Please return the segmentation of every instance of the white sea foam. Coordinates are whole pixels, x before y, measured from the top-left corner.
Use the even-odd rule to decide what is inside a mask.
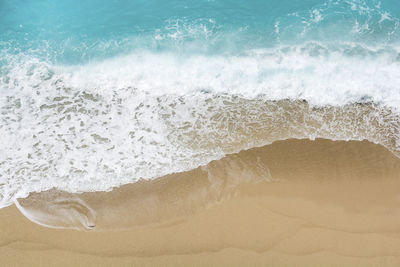
[[[316,43],[311,43],[305,46],[291,47],[269,50],[252,50],[240,56],[210,56],[194,55],[187,57],[180,55],[139,52],[126,56],[77,67],[67,68],[59,68],[57,72],[64,73],[62,79],[67,82],[66,86],[77,88],[96,88],[104,93],[113,89],[132,87],[148,92],[153,95],[162,95],[169,94],[184,95],[200,91],[205,91],[221,94],[241,95],[245,97],[252,98],[262,95],[268,99],[304,99],[316,105],[339,105],[367,98],[372,101],[395,107],[400,103],[400,48],[373,49],[352,44],[348,44],[334,50]]]
[[[252,50],[237,56],[221,55],[216,56],[163,54],[138,51],[126,56],[79,66],[54,66],[29,57],[12,57],[0,83],[0,198],[0,206],[8,205],[15,199],[33,191],[41,191],[54,187],[71,192],[105,190],[143,178],[154,178],[170,173],[192,169],[233,152],[287,138],[325,138],[347,140],[369,140],[384,145],[397,154],[400,150],[398,132],[399,121],[397,113],[400,103],[400,49],[395,47],[369,48],[351,44],[329,47],[314,42],[301,46],[283,47],[275,49]],[[375,103],[370,105],[349,105],[356,102]],[[306,100],[309,105],[295,100]],[[273,102],[282,99],[293,100]]]

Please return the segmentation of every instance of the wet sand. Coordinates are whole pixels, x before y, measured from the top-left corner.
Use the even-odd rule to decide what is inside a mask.
[[[77,216],[86,220],[59,220],[45,216],[39,217],[54,225],[75,227],[81,223],[80,230],[46,228],[31,222],[13,206],[0,210],[0,255],[3,266],[278,266],[400,266],[400,160],[383,147],[367,142],[345,142],[322,140],[287,140],[236,154],[189,172],[167,176],[154,181],[123,186],[110,192],[67,194],[54,191],[37,194],[19,202],[21,206],[32,214],[41,212],[50,213],[55,210],[62,210],[60,217]],[[52,203],[53,208],[49,209],[45,203]],[[94,211],[88,215],[87,210]]]

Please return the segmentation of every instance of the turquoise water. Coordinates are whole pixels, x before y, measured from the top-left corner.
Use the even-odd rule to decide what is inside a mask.
[[[1,50],[11,53],[25,53],[32,54],[53,63],[66,64],[77,64],[119,55],[141,49],[160,52],[171,51],[178,53],[239,54],[249,49],[263,48],[289,44],[296,44],[309,41],[332,42],[355,42],[368,45],[390,45],[399,41],[400,33],[399,25],[400,5],[396,0],[375,1],[349,0],[297,0],[267,1],[254,0],[246,1],[164,1],[160,0],[138,1],[102,1],[98,0],[70,1],[53,1],[49,0],[27,1],[2,0],[0,4],[0,30]]]
[[[368,140],[383,145],[400,156],[400,4],[398,0],[282,0],[190,1],[54,0],[0,0],[0,206],[10,205],[16,198],[55,187],[70,192],[109,190],[113,187],[137,181],[141,178],[152,179],[171,173],[189,170],[223,157],[227,154],[289,138],[324,138],[338,140]]]

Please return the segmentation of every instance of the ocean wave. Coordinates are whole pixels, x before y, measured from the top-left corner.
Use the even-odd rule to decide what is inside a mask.
[[[112,96],[114,90],[133,88],[154,96],[172,94],[180,96],[200,92],[236,95],[248,98],[262,98],[270,100],[289,99],[304,99],[315,105],[339,105],[366,100],[397,108],[400,98],[398,87],[400,83],[400,47],[392,46],[370,47],[355,43],[331,44],[324,44],[316,42],[309,42],[302,45],[244,51],[239,55],[220,55],[208,56],[200,54],[186,55],[171,53],[157,53],[144,50],[136,51],[127,55],[80,65],[55,65],[24,54],[18,56],[8,55],[3,57],[5,61],[1,83],[3,94],[14,94],[22,88],[26,90],[40,87],[41,93],[63,87],[73,90],[90,90],[96,94]]]

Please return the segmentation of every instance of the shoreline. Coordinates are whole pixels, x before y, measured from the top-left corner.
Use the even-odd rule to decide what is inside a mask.
[[[314,141],[302,140],[293,140],[278,142],[265,147],[242,152],[223,161],[214,162],[208,165],[208,172],[199,169],[183,174],[177,174],[152,182],[142,182],[142,186],[128,185],[107,193],[84,193],[78,197],[96,212],[96,228],[91,230],[51,229],[34,224],[22,215],[14,205],[0,210],[0,254],[6,266],[28,265],[33,266],[189,266],[309,266],[399,266],[400,260],[400,160],[381,146],[366,142],[354,142],[319,140]],[[270,181],[265,176],[258,180],[229,180],[233,177],[246,177],[251,169],[255,175],[264,161],[269,163]],[[227,176],[218,183],[207,183],[210,173],[217,177]],[[27,207],[33,207],[29,198],[20,202]],[[136,217],[135,212],[148,211],[148,216]],[[197,184],[184,182],[195,178],[201,178]],[[155,207],[164,201],[168,204]],[[127,223],[133,223],[132,227],[126,227]],[[139,204],[139,199],[148,199]],[[227,170],[235,171],[228,175]],[[255,163],[257,156],[261,160]],[[110,213],[114,208],[115,214]]]

